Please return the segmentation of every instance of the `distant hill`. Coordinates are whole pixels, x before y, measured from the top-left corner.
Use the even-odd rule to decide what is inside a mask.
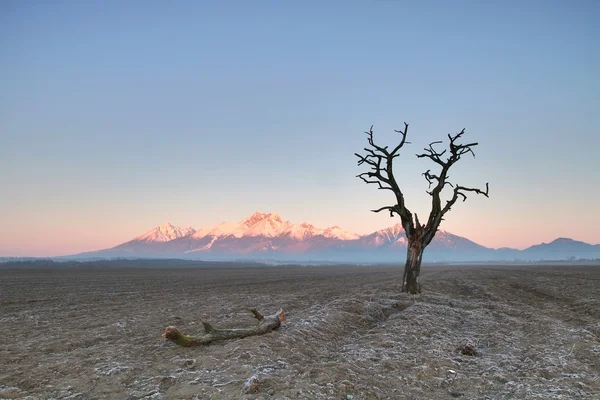
[[[600,245],[592,245],[581,241],[577,241],[569,238],[559,238],[549,243],[544,243],[532,246],[522,251],[522,252],[527,258],[532,259],[550,260],[559,259],[580,258],[591,259],[600,257]]]

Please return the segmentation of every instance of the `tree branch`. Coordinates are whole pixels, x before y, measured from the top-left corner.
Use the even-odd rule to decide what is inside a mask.
[[[358,175],[356,176],[365,182],[365,183],[372,184],[378,184],[379,188],[379,189],[392,190],[393,190],[392,187],[383,185],[382,182],[387,182],[387,179],[382,179],[384,178],[373,173],[366,172]],[[367,177],[372,178],[376,177],[379,179],[375,180],[371,180],[367,179]]]
[[[443,142],[440,141],[432,142],[424,153],[415,155],[419,158],[428,158],[432,160],[441,167],[440,172],[436,174],[431,173],[431,170],[427,170],[423,175],[429,184],[429,190],[433,185],[433,189],[427,192],[432,196],[432,208],[425,229],[425,245],[429,244],[433,238],[444,216],[456,202],[459,196],[466,200],[466,196],[464,192],[474,192],[478,194],[482,194],[488,197],[489,188],[487,183],[485,191],[479,189],[469,188],[462,186],[454,185],[448,181],[449,178],[448,173],[451,167],[460,160],[462,156],[468,153],[475,157],[473,149],[478,143],[459,144],[458,140],[464,135],[465,129],[454,135],[448,135],[449,141],[449,148],[441,152],[435,149],[434,146]],[[454,188],[453,196],[442,209],[441,202],[441,192],[447,184]],[[449,149],[450,152],[446,159],[442,158]]]
[[[185,335],[176,328],[171,326],[166,328],[164,333],[160,336],[179,345],[185,347],[199,346],[208,344],[214,341],[218,341],[265,334],[280,327],[285,318],[284,312],[281,309],[276,313],[270,316],[264,316],[254,308],[250,310],[259,323],[255,327],[236,329],[226,329],[216,328],[206,321],[201,319],[204,330],[204,334],[196,335]]]
[[[403,144],[410,144],[410,142],[407,142],[406,139],[408,129],[408,125],[405,121],[404,123],[404,127],[405,125],[404,131],[397,130],[393,130],[397,133],[401,134],[402,138],[400,142],[394,149],[391,153],[392,156],[395,156],[398,151],[405,145]]]
[[[394,206],[385,206],[378,209],[372,210],[371,211],[375,213],[378,213],[382,211],[386,210],[390,211],[390,217],[393,217],[393,213],[397,211],[396,210]]]
[[[355,153],[358,158],[358,165],[368,164],[371,168],[371,171],[362,173],[356,176],[366,183],[371,184],[378,184],[378,189],[394,191],[396,199],[396,204],[391,206],[386,206],[376,210],[370,210],[374,212],[380,212],[384,210],[389,210],[391,218],[395,214],[399,215],[401,219],[403,227],[408,235],[413,231],[414,225],[412,218],[412,214],[405,204],[404,196],[393,174],[393,159],[399,156],[398,151],[407,143],[408,124],[404,122],[404,130],[396,130],[402,137],[398,145],[391,151],[388,150],[388,146],[383,147],[376,144],[373,137],[373,126],[366,132],[367,136],[367,141],[371,148],[365,148],[366,155]]]
[[[449,211],[450,211],[451,207],[455,204],[459,196],[463,198],[463,203],[468,198],[464,192],[473,192],[477,194],[482,195],[489,198],[489,183],[486,183],[485,191],[477,188],[471,188],[457,185],[454,189],[453,197],[447,201],[445,206],[442,212],[444,214]]]
[[[444,166],[444,163],[441,158],[446,152],[446,150],[440,153],[434,149],[434,145],[442,143],[442,141],[437,141],[429,144],[429,148],[424,149],[425,153],[420,154],[416,154],[418,158],[424,158],[424,157],[428,158],[432,160],[438,164]]]

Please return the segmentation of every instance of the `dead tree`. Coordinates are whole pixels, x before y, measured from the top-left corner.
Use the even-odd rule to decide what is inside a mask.
[[[488,197],[489,187],[488,182],[484,190],[451,184],[448,180],[448,172],[453,165],[460,160],[462,156],[468,153],[474,156],[473,148],[479,143],[460,144],[456,142],[464,135],[464,129],[459,133],[452,135],[448,134],[449,142],[449,148],[440,152],[434,148],[440,141],[433,142],[426,148],[422,154],[415,154],[419,158],[428,158],[436,164],[439,172],[433,173],[429,169],[423,174],[429,185],[428,193],[432,198],[431,210],[426,224],[421,224],[416,213],[414,216],[405,204],[404,194],[398,184],[393,172],[393,161],[399,154],[400,149],[406,144],[411,143],[406,141],[409,125],[404,122],[404,130],[396,130],[401,136],[400,143],[390,151],[388,146],[382,147],[375,143],[373,137],[373,127],[366,133],[369,146],[365,148],[365,155],[354,153],[359,158],[358,165],[367,164],[371,169],[367,172],[362,173],[356,176],[369,184],[377,184],[379,189],[392,191],[395,197],[395,204],[370,211],[377,213],[388,210],[391,218],[395,214],[401,217],[401,224],[408,238],[407,254],[401,291],[413,294],[420,293],[419,275],[423,251],[432,241],[444,216],[460,197],[464,202],[468,191]],[[447,185],[454,189],[452,196],[442,207],[441,192]],[[448,151],[447,157],[443,158]]]
[[[198,335],[185,335],[176,328],[171,326],[166,328],[164,333],[160,336],[184,347],[188,347],[206,345],[212,342],[240,338],[265,334],[271,331],[279,328],[285,317],[283,310],[280,309],[276,314],[268,316],[264,316],[255,309],[251,309],[252,314],[259,321],[258,325],[249,328],[229,329],[216,328],[204,320],[200,320],[204,329],[204,334]]]

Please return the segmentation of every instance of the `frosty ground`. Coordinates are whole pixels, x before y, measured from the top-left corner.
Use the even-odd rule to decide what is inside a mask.
[[[422,277],[423,295],[411,296],[399,293],[400,267],[291,267],[171,269],[84,269],[0,270],[0,399],[263,399],[579,399],[600,399],[600,267],[562,266],[424,267]],[[247,309],[256,307],[265,314],[283,308],[287,318],[280,330],[265,335],[193,348],[181,348],[159,337],[166,326],[175,326],[189,335],[202,331],[199,317],[224,327],[246,327],[255,323]]]

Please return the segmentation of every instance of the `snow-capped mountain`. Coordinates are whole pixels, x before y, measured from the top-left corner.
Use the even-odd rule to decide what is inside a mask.
[[[187,236],[194,233],[196,231],[190,227],[184,228],[176,226],[168,222],[152,229],[133,239],[133,241],[160,242],[166,242],[182,237]]]
[[[208,236],[213,237],[222,238],[230,236],[237,238],[248,237],[265,237],[269,238],[284,237],[300,240],[304,240],[318,235],[322,235],[329,238],[345,240],[357,239],[359,235],[351,232],[345,231],[339,227],[335,226],[324,229],[319,229],[308,223],[294,224],[289,221],[283,221],[279,214],[273,213],[261,213],[257,212],[237,223],[223,222],[218,225],[198,230],[192,235],[190,239],[199,240]]]
[[[325,229],[322,234],[324,237],[342,240],[357,240],[361,236],[355,233],[344,230],[337,225]]]
[[[284,220],[278,214],[257,212],[238,222],[225,222],[196,230],[190,227],[184,228],[167,223],[156,227],[129,241],[113,248],[78,255],[88,257],[152,257],[197,258],[210,260],[263,259],[306,261],[401,262],[406,253],[407,239],[401,224],[397,224],[366,235],[359,235],[336,226],[321,229],[307,222],[297,224]],[[580,253],[589,258],[600,257],[600,245],[594,246],[568,239],[559,239],[553,243],[534,246],[526,250],[504,249],[495,250],[480,245],[468,239],[440,229],[424,253],[424,261],[466,261],[537,260],[548,254],[550,260],[553,254],[562,257],[582,257]]]
[[[284,221],[278,213],[261,213],[257,212],[237,223],[223,222],[214,226],[201,229],[192,234],[169,243],[170,251],[178,253],[182,252],[187,254],[204,252],[241,254],[279,252],[297,254],[321,248],[326,248],[334,245],[340,241],[356,240],[360,237],[358,234],[346,231],[338,226],[321,229],[307,223],[295,224],[289,221]]]
[[[403,228],[400,224],[396,224],[388,228],[382,229],[360,238],[361,244],[368,247],[400,247],[407,248],[407,239]]]
[[[100,252],[109,255],[115,255],[132,256],[138,254],[150,254],[159,253],[166,248],[166,244],[178,239],[189,236],[196,231],[190,227],[179,227],[168,222],[155,227],[129,241],[110,249],[104,250]]]
[[[400,224],[362,236],[335,226],[322,229],[306,222],[297,224],[282,219],[279,214],[257,212],[238,222],[222,222],[216,225],[195,230],[191,228],[182,228],[168,223],[156,227],[130,241],[109,249],[87,254],[98,256],[126,256],[131,257],[137,255],[194,258],[234,258],[273,257],[283,259],[306,259],[317,258],[341,260],[363,258],[402,258],[400,253],[406,249],[407,239]],[[454,244],[466,244],[472,247],[482,247],[466,239],[445,232],[439,232],[431,247],[449,248]]]

